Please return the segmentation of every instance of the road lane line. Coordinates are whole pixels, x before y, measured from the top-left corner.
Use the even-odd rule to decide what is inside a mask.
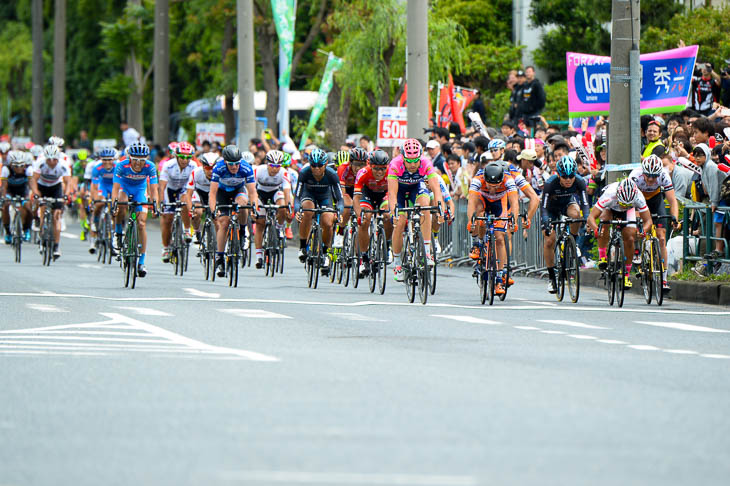
[[[173,316],[173,314],[159,310],[151,308],[138,307],[130,306],[115,306],[116,308],[134,312],[139,315],[150,316]]]
[[[598,339],[594,336],[587,335],[573,334],[568,334],[567,337],[584,340],[593,340]]]
[[[730,355],[718,354],[701,354],[699,355],[706,358],[723,359],[730,359]]]
[[[30,309],[46,313],[68,313],[70,310],[60,308],[54,305],[33,303],[26,303],[26,307]]]
[[[221,479],[228,481],[238,481],[259,483],[316,484],[337,484],[341,485],[350,484],[377,485],[430,486],[474,486],[478,484],[476,478],[471,476],[403,474],[321,472],[288,471],[222,471],[218,474]]]
[[[608,344],[612,344],[623,345],[629,344],[627,342],[618,340],[608,339],[597,339],[596,342]]]
[[[675,349],[663,349],[662,351],[667,353],[678,354],[695,355],[700,354],[696,351],[689,350]]]
[[[185,288],[181,289],[183,290],[189,294],[196,297],[201,297],[211,299],[217,299],[220,297],[220,293],[209,293],[205,292],[192,288]]]
[[[660,348],[650,345],[627,345],[628,348],[639,350],[649,351],[653,351],[660,350]]]
[[[61,232],[60,235],[61,236],[65,238],[72,239],[77,239],[79,238],[79,234],[75,234],[66,232]]]
[[[497,325],[501,324],[501,322],[484,319],[471,316],[450,315],[442,314],[432,314],[429,316],[434,317],[443,318],[453,320],[470,323],[481,324]]]
[[[536,304],[553,307],[557,306],[557,303],[554,302],[540,301],[525,300],[525,302],[529,303]]]
[[[541,333],[549,334],[562,335],[567,334],[567,333],[563,331],[551,330],[542,330]]]
[[[261,319],[292,319],[292,317],[285,315],[267,311],[259,309],[218,309],[219,312],[221,312],[234,315],[238,317]]]
[[[336,312],[331,312],[327,314],[351,321],[381,322],[389,322],[388,320],[375,318],[356,313]]]
[[[540,328],[532,326],[513,326],[513,328],[524,330],[541,330]]]
[[[582,328],[591,329],[612,329],[610,328],[587,324],[579,322],[574,321],[562,320],[539,320],[536,322],[540,322],[566,326]]]
[[[80,268],[95,269],[100,269],[105,268],[101,265],[97,264],[81,263],[83,264],[77,264],[76,266]]]
[[[730,333],[730,330],[719,329],[703,326],[693,325],[681,323],[668,322],[646,321],[632,321],[636,323],[659,327],[663,327],[685,331],[698,332],[721,333]]]

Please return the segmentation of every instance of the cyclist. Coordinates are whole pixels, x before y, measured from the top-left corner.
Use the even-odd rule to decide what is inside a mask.
[[[91,180],[91,174],[96,161],[88,158],[88,151],[85,149],[80,149],[76,155],[78,160],[73,164],[72,173],[72,180],[77,197],[75,202],[78,206],[79,220],[81,227],[80,237],[81,241],[85,241],[90,228],[87,212],[87,208],[89,205],[89,192]]]
[[[419,141],[411,137],[404,142],[401,153],[390,162],[387,174],[388,182],[388,201],[390,218],[395,221],[396,208],[404,208],[412,205],[425,206],[430,203],[429,189],[435,193],[435,201],[443,206],[443,197],[438,181],[439,177],[434,169],[430,159],[423,157],[423,149]],[[405,213],[398,218],[393,233],[392,247],[395,261],[394,279],[399,282],[403,281],[403,272],[401,258],[401,254],[403,243],[403,234],[407,221]],[[431,254],[431,212],[425,212],[422,216],[422,222],[421,229],[428,263],[431,267],[434,263]],[[443,222],[443,216],[439,214],[439,222]]]
[[[31,165],[27,164],[23,153],[18,151],[10,151],[0,172],[0,199],[7,197],[16,197],[27,198],[29,194],[29,182],[33,175],[33,169]],[[21,206],[20,211],[25,241],[30,241],[31,212],[26,200]],[[10,228],[10,222],[9,201],[3,201],[2,214],[2,220],[5,230],[5,243],[8,244],[12,243],[12,236]]]
[[[454,220],[456,210],[454,202],[446,185],[443,178],[439,176],[438,181],[444,201],[446,205],[444,218],[449,224]],[[438,240],[438,235],[440,231],[441,225],[438,218],[432,218],[432,240],[435,254],[439,254],[441,250],[440,244]],[[433,191],[429,191],[430,200],[430,204],[434,206],[435,196]]]
[[[591,231],[597,232],[598,227],[596,221],[599,216],[601,220],[614,219],[625,221],[636,222],[636,211],[638,211],[643,223],[643,229],[645,233],[651,230],[652,221],[648,207],[644,198],[633,179],[629,178],[610,184],[606,187],[602,195],[591,210],[588,219],[587,226]],[[636,227],[629,225],[622,228],[626,270],[624,288],[631,288],[632,284],[629,278],[634,250],[634,244],[637,231]],[[608,226],[603,226],[601,233],[598,237],[599,269],[603,270],[607,269],[607,245],[609,238],[609,230]]]
[[[635,182],[645,199],[650,213],[660,216],[666,216],[665,197],[669,205],[669,211],[672,218],[673,227],[677,228],[678,204],[671,178],[660,157],[652,153],[642,161],[641,168],[634,169],[629,175]],[[663,261],[667,263],[666,233],[665,219],[658,219],[655,224]],[[666,267],[663,276],[663,290],[669,290]]]
[[[341,248],[343,243],[343,237],[345,226],[349,220],[350,216],[350,210],[348,207],[353,205],[354,189],[356,177],[360,170],[364,168],[368,161],[368,153],[363,149],[358,147],[351,150],[349,154],[349,161],[344,163],[342,157],[335,157],[335,161],[339,164],[337,168],[337,173],[339,178],[344,199],[345,208],[342,217],[343,224],[340,224],[333,245],[336,248]]]
[[[284,157],[282,161],[282,166],[287,172],[292,189],[296,188],[298,180],[299,175],[297,171],[291,166],[292,158],[290,154],[283,151]],[[291,228],[291,224],[294,216],[294,214],[290,212],[286,218],[287,220],[285,232],[286,239],[293,239],[293,233]]]
[[[478,171],[471,183],[468,196],[467,217],[467,229],[472,235],[472,251],[470,257],[477,261],[480,257],[479,247],[486,234],[486,225],[482,223],[475,225],[471,224],[472,217],[490,214],[496,217],[506,217],[511,213],[513,220],[509,226],[513,225],[518,216],[518,195],[517,188],[512,177],[505,172],[501,164],[488,164],[485,168]],[[498,277],[495,293],[500,295],[505,292],[502,271],[503,266],[507,259],[505,240],[505,234],[508,224],[504,221],[496,221],[494,225],[495,229]]]
[[[177,148],[180,143],[173,141],[168,144],[167,149],[167,154],[162,158],[158,164],[158,172],[161,172],[164,165],[166,163],[175,157]]]
[[[237,145],[227,145],[222,152],[222,160],[218,161],[213,169],[209,194],[209,206],[212,214],[215,218],[217,205],[229,205],[236,204],[242,206],[250,203],[257,207],[258,200],[253,169],[249,162],[243,160],[243,156]],[[224,255],[231,210],[230,208],[220,209],[220,217],[217,217],[217,257],[216,261],[217,275],[225,278],[225,270]],[[242,228],[247,224],[248,209],[239,209],[239,219]]]
[[[191,209],[189,201],[181,199],[186,192],[186,187],[196,165],[191,162],[195,149],[189,142],[180,142],[175,150],[175,157],[164,164],[159,176],[160,199],[164,202],[161,209],[160,226],[162,242],[162,261],[166,263],[170,261],[170,255],[169,248],[172,230],[172,224],[175,211],[174,207],[168,206],[175,203],[179,200],[186,203],[186,208],[180,212],[184,229],[183,236],[187,244],[192,240],[190,229],[191,220],[190,215]]]
[[[360,276],[367,276],[369,272],[369,260],[368,249],[370,237],[369,233],[370,227],[371,213],[362,214],[362,209],[372,210],[376,208],[381,209],[388,209],[387,200],[388,181],[386,175],[390,159],[387,153],[382,150],[376,150],[370,154],[369,164],[358,172],[355,180],[353,205],[359,226],[359,242],[362,258],[359,270]],[[384,225],[387,239],[390,245],[393,229],[391,219],[384,219]]]
[[[590,207],[586,193],[587,183],[577,172],[577,164],[573,158],[567,155],[559,160],[556,165],[556,174],[550,177],[544,184],[541,205],[541,218],[544,235],[543,251],[549,277],[548,286],[548,292],[553,294],[557,291],[555,267],[555,253],[556,235],[552,232],[551,221],[558,220],[563,216],[573,219],[580,218],[581,213],[587,217]],[[580,223],[571,223],[570,232],[577,241]]]
[[[61,151],[57,145],[47,145],[44,149],[44,153],[36,164],[33,175],[30,181],[31,190],[36,197],[63,198],[69,198],[73,188],[71,182],[71,174],[69,166],[61,163]],[[58,259],[61,255],[59,246],[60,240],[62,214],[64,206],[63,202],[52,202],[54,226],[54,245],[53,256],[54,260]],[[44,204],[39,205],[41,218],[45,215],[43,211]],[[44,222],[41,220],[41,227]]]
[[[335,155],[335,166],[338,167],[344,164],[348,164],[350,161],[350,157],[351,151],[349,150],[339,150]]]
[[[499,163],[503,164],[506,174],[512,177],[518,190],[522,192],[529,200],[527,212],[526,216],[523,222],[525,229],[529,229],[532,220],[540,205],[540,200],[531,184],[526,179],[523,175],[520,168],[511,163],[505,162],[503,159],[506,145],[504,141],[500,139],[494,139],[489,142],[488,146],[493,161],[489,161],[483,154],[481,157],[481,163]]]
[[[121,247],[122,234],[123,228],[120,222],[126,217],[127,207],[117,207],[116,201],[127,202],[131,200],[140,203],[144,203],[148,201],[146,192],[148,181],[150,185],[150,195],[153,205],[153,211],[157,214],[158,202],[158,181],[157,172],[153,163],[148,159],[150,152],[149,146],[141,142],[135,142],[126,148],[127,158],[119,161],[116,165],[114,174],[112,191],[113,209],[113,216],[118,217],[115,231],[117,239],[117,248]],[[146,228],[147,206],[138,206],[137,224],[141,249],[137,272],[139,277],[145,277],[147,273],[145,265],[147,239]]]
[[[209,195],[212,173],[215,164],[223,159],[215,152],[206,152],[200,158],[201,166],[194,169],[190,176],[186,187],[187,193],[185,197],[189,204],[198,203],[209,207]],[[201,244],[200,223],[203,211],[200,207],[193,210],[192,225],[194,229],[196,238],[196,244]]]
[[[7,160],[11,147],[10,143],[3,141],[4,142],[0,142],[0,165],[5,165],[7,162]]]
[[[333,196],[338,214],[342,214],[344,206],[344,200],[340,185],[340,181],[335,170],[326,166],[328,162],[328,156],[322,149],[314,148],[309,155],[309,165],[303,168],[299,175],[298,183],[295,191],[294,208],[299,225],[300,249],[298,255],[299,259],[303,264],[306,259],[306,244],[311,229],[313,213],[300,211],[302,209],[329,208],[333,206]],[[332,237],[335,215],[331,213],[323,213],[320,218],[322,233],[323,247],[321,264],[323,275],[329,275],[329,260],[326,256]]]
[[[278,150],[270,150],[265,157],[266,165],[260,165],[256,167],[255,172],[256,188],[261,204],[291,205],[291,186],[288,176],[288,172],[281,167],[284,159],[284,153]],[[256,250],[256,268],[263,268],[263,243],[266,213],[265,209],[259,209],[256,214],[255,246]],[[287,210],[283,207],[277,211],[277,230],[284,239],[284,226]]]
[[[100,162],[93,167],[91,178],[91,184],[90,193],[94,206],[91,227],[92,236],[89,251],[92,255],[96,251],[95,242],[100,215],[105,203],[97,201],[111,198],[114,182],[114,176],[116,163],[117,153],[114,148],[108,147],[102,149],[99,153]],[[121,219],[117,222],[121,224]],[[114,249],[111,254],[115,254]]]

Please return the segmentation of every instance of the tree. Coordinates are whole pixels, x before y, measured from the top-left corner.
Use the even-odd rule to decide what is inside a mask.
[[[29,72],[27,68],[33,59],[33,46],[29,29],[25,24],[15,21],[8,21],[0,32],[0,44],[4,47],[0,52],[0,98],[12,102],[10,112],[0,118],[0,126],[5,127],[10,123],[14,113],[21,114],[26,126],[30,111],[31,97],[28,88],[29,84]],[[0,111],[5,109],[4,105]]]
[[[169,108],[170,102],[169,89],[169,0],[155,0],[155,29],[154,52],[154,102],[153,125],[153,139],[156,143],[166,145],[169,137]]]
[[[32,34],[33,52],[32,85],[32,123],[33,127],[32,138],[35,143],[44,143],[44,137],[43,94],[44,81],[43,72],[43,0],[32,0]]]
[[[52,120],[52,134],[59,137],[64,137],[65,119],[65,94],[66,72],[66,0],[55,0],[54,37],[53,76],[53,97]]]

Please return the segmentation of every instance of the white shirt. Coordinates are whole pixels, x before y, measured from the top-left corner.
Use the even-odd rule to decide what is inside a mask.
[[[44,157],[40,157],[34,166],[34,174],[40,174],[37,184],[48,187],[54,186],[62,182],[63,177],[70,176],[71,172],[69,166],[60,159],[55,166],[56,167],[51,168]]]
[[[650,182],[645,177],[642,168],[633,169],[629,176],[635,181],[638,188],[644,195],[647,200],[659,194],[662,188],[666,192],[674,189],[672,180],[666,168],[663,168],[658,178]]]
[[[125,147],[127,147],[136,142],[140,140],[140,135],[138,131],[132,127],[128,127],[122,134],[123,140]]]
[[[628,208],[621,207],[618,202],[618,199],[616,195],[619,182],[617,182],[607,185],[602,195],[595,205],[599,210],[610,209],[617,212],[626,212]],[[640,212],[648,211],[646,201],[641,191],[637,191],[637,194],[633,204],[633,208]]]
[[[167,181],[167,185],[166,187],[173,191],[181,191],[187,184],[191,175],[196,167],[192,161],[183,169],[180,168],[177,159],[173,158],[164,164],[160,172],[159,181]]]
[[[262,192],[274,192],[280,190],[291,189],[291,185],[289,181],[288,172],[285,168],[280,168],[277,174],[273,176],[269,174],[267,165],[263,164],[255,167],[256,190]]]
[[[189,178],[187,185],[187,189],[196,189],[205,192],[210,192],[210,185],[211,181],[206,176],[203,167],[197,167],[192,173]]]

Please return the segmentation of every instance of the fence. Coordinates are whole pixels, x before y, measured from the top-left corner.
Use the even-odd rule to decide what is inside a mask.
[[[721,234],[720,237],[715,236],[715,228],[713,210],[707,205],[695,202],[686,202],[684,208],[682,233],[683,237],[683,262],[686,268],[687,262],[695,262],[704,260],[708,262],[707,269],[708,273],[713,273],[715,264],[730,263],[730,247],[728,243],[728,239]],[[717,212],[723,215],[722,224],[724,234],[726,235],[730,226],[730,207],[718,207]],[[720,252],[713,251],[716,242],[720,242],[721,248]],[[695,241],[695,245],[690,244],[691,239]],[[691,250],[694,245],[694,251]]]

